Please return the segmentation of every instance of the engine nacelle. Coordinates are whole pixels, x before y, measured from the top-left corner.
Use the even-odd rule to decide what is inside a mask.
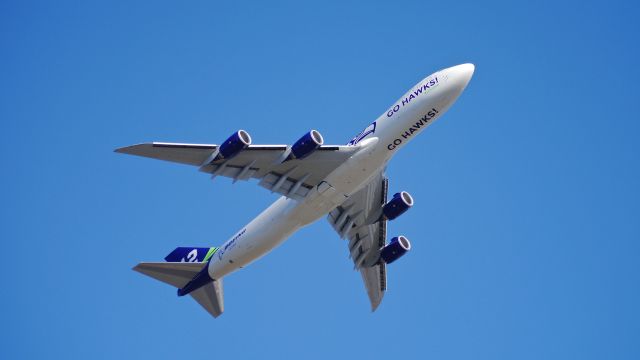
[[[311,130],[294,143],[291,148],[291,154],[293,158],[300,159],[304,158],[308,156],[320,147],[324,143],[323,138],[321,134],[316,130]]]
[[[383,211],[383,217],[388,220],[392,220],[403,214],[405,212],[411,207],[412,207],[414,203],[413,199],[409,193],[403,190],[402,192],[394,194],[393,198],[383,206],[382,213]]]
[[[389,244],[388,244],[381,250],[380,254],[380,258],[384,263],[389,264],[393,262],[402,256],[411,249],[411,245],[409,241],[406,237],[401,235],[397,237],[392,238]]]
[[[225,142],[220,145],[219,149],[219,153],[216,160],[221,159],[229,159],[237,155],[241,151],[251,144],[251,138],[249,134],[244,130],[239,130],[231,135]]]

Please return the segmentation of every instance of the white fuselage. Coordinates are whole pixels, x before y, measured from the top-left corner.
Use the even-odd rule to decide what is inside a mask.
[[[221,246],[209,263],[208,271],[211,278],[218,279],[258,259],[280,244],[299,229],[319,219],[344,202],[349,196],[363,187],[384,168],[393,155],[423,130],[441,116],[455,101],[467,85],[474,71],[474,65],[464,64],[442,70],[425,78],[405,94],[386,112],[348,144],[359,148],[352,157],[330,174],[300,202],[286,197],[281,197]]]

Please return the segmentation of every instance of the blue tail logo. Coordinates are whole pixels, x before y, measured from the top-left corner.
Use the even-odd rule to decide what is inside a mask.
[[[206,262],[214,255],[218,248],[214,247],[207,248],[197,247],[178,247],[165,257],[165,261],[170,262]]]

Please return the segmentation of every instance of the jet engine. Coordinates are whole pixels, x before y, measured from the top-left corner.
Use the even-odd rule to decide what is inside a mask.
[[[402,192],[394,194],[392,199],[384,205],[382,210],[384,218],[388,220],[392,220],[396,218],[408,210],[414,203],[413,199],[409,193],[403,190]]]
[[[381,260],[385,263],[389,264],[393,262],[402,256],[411,249],[411,245],[409,241],[406,237],[401,235],[397,237],[392,238],[389,244],[388,244],[381,250],[380,255]]]
[[[237,155],[241,151],[251,144],[251,138],[249,134],[244,130],[239,130],[231,135],[225,142],[220,145],[218,159],[229,159]]]
[[[321,134],[316,130],[311,130],[294,143],[291,149],[291,154],[293,158],[300,159],[304,158],[308,156],[320,147],[324,143],[323,138]]]

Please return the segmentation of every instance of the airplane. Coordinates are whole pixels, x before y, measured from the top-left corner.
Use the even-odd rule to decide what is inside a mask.
[[[191,295],[212,317],[219,317],[224,311],[223,292],[223,278],[267,254],[297,231],[325,216],[339,236],[347,240],[348,250],[355,267],[361,274],[373,312],[378,308],[387,289],[387,266],[406,254],[411,248],[410,240],[400,234],[387,242],[387,221],[394,220],[413,206],[414,200],[408,192],[401,191],[388,198],[389,183],[385,173],[386,165],[398,151],[444,114],[465,89],[475,70],[474,64],[467,63],[444,69],[426,77],[407,92],[372,123],[345,145],[325,145],[322,135],[316,130],[311,130],[291,145],[254,145],[248,131],[238,130],[220,145],[153,142],[118,148],[116,152],[195,166],[212,177],[228,177],[233,181],[257,179],[259,185],[281,197],[219,247],[178,247],[165,257],[165,262],[142,262],[135,266],[134,270],[175,287],[179,296]]]

